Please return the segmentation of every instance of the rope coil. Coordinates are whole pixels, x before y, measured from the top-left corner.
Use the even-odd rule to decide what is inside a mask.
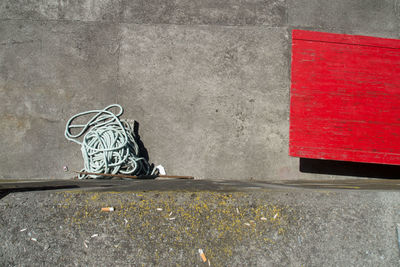
[[[146,158],[138,156],[140,152],[137,142],[138,138],[135,134],[133,126],[124,120],[119,119],[123,112],[123,108],[117,104],[112,104],[101,110],[92,110],[79,113],[71,117],[66,124],[65,135],[67,139],[80,145],[84,163],[83,172],[116,174],[118,173],[130,175],[153,175],[158,170],[152,168]],[[87,115],[92,115],[91,119],[85,124],[73,124],[73,120]],[[78,179],[95,178],[105,179],[105,176],[89,175],[79,174]],[[113,108],[119,108],[119,112],[115,114],[109,110]],[[70,131],[74,129],[79,129],[78,133],[74,134]],[[83,135],[82,141],[77,140]]]

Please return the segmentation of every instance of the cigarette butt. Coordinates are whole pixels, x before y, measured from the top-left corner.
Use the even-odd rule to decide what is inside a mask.
[[[101,211],[107,212],[111,212],[115,210],[114,209],[113,207],[105,207],[101,208]]]
[[[207,261],[207,259],[202,249],[200,249],[198,250],[201,257],[204,263],[205,262]]]
[[[264,221],[266,221],[268,219],[264,217],[259,218]]]

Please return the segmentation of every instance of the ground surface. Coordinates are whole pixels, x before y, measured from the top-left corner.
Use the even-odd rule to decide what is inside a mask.
[[[299,183],[294,187],[232,181],[151,181],[117,181],[118,186],[114,187],[110,181],[97,188],[86,187],[53,191],[22,192],[5,195],[0,201],[0,257],[1,265],[48,265],[66,265],[113,266],[117,265],[208,266],[202,261],[197,249],[202,248],[211,266],[241,266],[245,265],[270,266],[398,266],[400,261],[396,230],[396,224],[400,222],[400,192],[395,190],[362,190],[362,185],[350,182],[333,185],[325,182],[308,182],[308,187],[317,187],[325,183],[322,189],[303,189]],[[115,212],[100,212],[101,207],[115,207]],[[388,188],[394,189],[398,183],[393,182]]]
[[[19,1],[5,0],[0,3],[0,173],[1,179],[70,178],[62,166],[77,170],[83,167],[79,147],[67,141],[63,135],[66,121],[77,112],[106,106],[115,102],[125,106],[125,118],[140,122],[139,133],[153,163],[163,164],[168,174],[192,175],[198,178],[261,180],[331,179],[332,175],[321,165],[288,156],[291,29],[296,28],[312,30],[393,38],[400,38],[400,5],[398,0],[267,0],[243,1],[99,0],[66,1],[44,0]],[[163,182],[137,181],[128,186],[125,182],[105,182],[95,189],[92,184],[67,184],[62,181],[46,185],[16,185],[0,188],[0,266],[84,265],[93,266],[138,265],[187,266],[203,264],[197,250],[203,249],[212,266],[274,265],[291,266],[399,266],[399,255],[395,225],[400,222],[397,183],[365,185],[350,181],[339,186],[315,181],[306,185],[293,183],[291,188],[259,183],[196,181]],[[341,163],[335,165],[332,174],[351,175],[354,167],[338,173]],[[116,211],[109,213],[99,212],[103,206],[114,206]],[[400,173],[395,171],[387,177],[394,178]],[[379,178],[383,169],[378,165],[378,174]],[[39,191],[53,188],[58,191]]]
[[[65,139],[63,134],[67,120],[77,112],[102,108],[116,102],[125,108],[124,118],[137,120],[140,124],[139,132],[152,162],[163,165],[170,174],[192,175],[199,178],[276,180],[281,179],[309,179],[318,178],[313,174],[299,172],[299,159],[288,157],[291,42],[291,29],[300,29],[393,38],[400,38],[400,0],[394,0],[208,0],[82,0],[78,1],[34,0],[26,1],[4,0],[0,2],[0,121],[0,148],[8,153],[0,153],[0,177],[9,179],[20,178],[66,178],[70,175],[62,170],[66,164],[72,169],[79,170],[83,165],[79,147]]]

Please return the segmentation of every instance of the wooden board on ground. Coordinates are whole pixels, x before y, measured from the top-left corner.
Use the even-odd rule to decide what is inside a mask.
[[[292,31],[292,55],[290,125],[290,134],[289,155],[297,157],[351,161],[400,165],[400,40],[296,30]]]

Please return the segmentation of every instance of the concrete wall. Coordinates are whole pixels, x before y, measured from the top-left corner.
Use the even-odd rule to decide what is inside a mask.
[[[288,156],[290,64],[290,33],[293,28],[383,37],[400,38],[400,2],[396,0],[244,0],[131,0],[81,0],[77,1],[57,0],[2,0],[0,6],[0,175],[4,178],[66,178],[72,175],[63,172],[62,165],[68,165],[70,169],[81,169],[82,163],[79,146],[65,140],[63,133],[66,121],[72,114],[90,109],[100,109],[111,103],[120,103],[126,110],[124,117],[137,120],[140,124],[140,135],[150,155],[150,161],[164,165],[170,174],[194,175],[201,178],[282,179],[313,178],[313,175],[299,173],[299,160]]]

